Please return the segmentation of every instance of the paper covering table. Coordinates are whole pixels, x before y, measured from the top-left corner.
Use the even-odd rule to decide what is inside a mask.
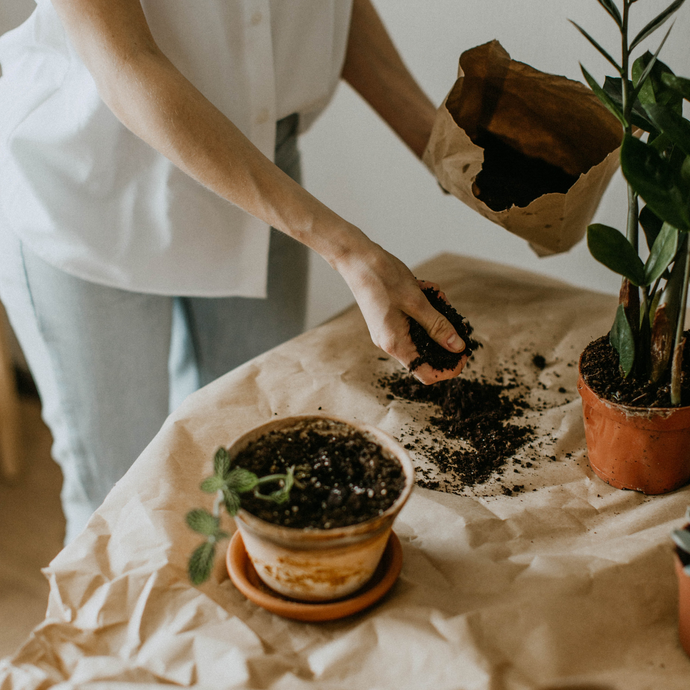
[[[491,690],[593,690],[682,689],[690,688],[690,663],[676,639],[676,587],[669,531],[682,524],[690,488],[656,498],[611,488],[596,478],[588,467],[574,365],[586,342],[608,331],[616,299],[512,268],[452,255],[442,255],[415,270],[418,277],[439,282],[453,304],[471,320],[483,345],[467,375],[487,374],[510,361],[546,409],[525,415],[543,438],[532,450],[533,465],[514,475],[526,489],[514,496],[503,495],[500,481],[460,495],[417,488],[394,527],[403,544],[404,562],[400,580],[378,605],[354,617],[330,623],[309,624],[284,620],[250,603],[233,587],[220,560],[211,580],[197,590],[186,581],[186,559],[199,538],[184,525],[184,513],[209,499],[197,487],[210,472],[213,452],[247,430],[276,416],[322,412],[371,423],[398,437],[424,425],[425,406],[387,398],[376,380],[398,368],[392,360],[382,361],[356,308],[244,365],[188,398],[106,499],[82,535],[59,554],[46,571],[51,588],[47,617],[13,658],[0,663],[0,688],[143,688],[159,684],[196,685],[209,688],[334,689],[417,688]],[[530,363],[534,352],[544,355],[546,367],[541,371]]]

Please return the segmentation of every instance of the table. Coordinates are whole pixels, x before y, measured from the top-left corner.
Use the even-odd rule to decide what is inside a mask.
[[[94,515],[84,533],[58,555],[46,570],[51,587],[47,617],[13,658],[0,664],[0,688],[78,687],[83,688],[144,688],[163,683],[217,688],[415,688],[491,690],[597,690],[688,689],[690,661],[682,652],[676,636],[676,588],[669,531],[682,524],[690,487],[659,498],[613,489],[593,475],[587,463],[580,403],[575,390],[577,357],[588,341],[608,331],[616,299],[506,266],[445,253],[415,269],[418,277],[439,282],[453,304],[471,320],[483,345],[467,375],[487,374],[507,364],[516,369],[544,409],[526,415],[541,437],[532,449],[533,467],[519,467],[520,494],[504,495],[501,480],[460,494],[417,488],[394,527],[403,544],[404,562],[400,580],[378,605],[349,619],[309,625],[280,618],[250,603],[234,588],[219,562],[211,580],[197,590],[186,581],[186,560],[198,538],[184,526],[184,513],[209,499],[197,486],[210,472],[212,453],[245,431],[276,416],[321,412],[369,422],[394,435],[424,432],[425,406],[388,399],[376,381],[398,367],[371,344],[360,312],[355,308],[250,362],[187,398]],[[531,364],[535,351],[546,358],[543,370]]]

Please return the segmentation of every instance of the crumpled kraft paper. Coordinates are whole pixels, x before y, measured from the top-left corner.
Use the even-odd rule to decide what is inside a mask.
[[[585,85],[560,76],[545,73],[512,59],[496,40],[464,52],[460,57],[457,81],[438,110],[424,160],[443,188],[486,218],[528,241],[539,256],[567,251],[581,240],[619,163],[618,149],[622,136],[620,124]],[[472,142],[479,128],[484,128],[524,154],[542,159],[579,178],[566,193],[551,193],[540,196],[524,207],[515,206],[503,211],[494,211],[476,196],[473,190],[474,180],[482,169],[484,149]]]
[[[676,588],[669,531],[682,525],[690,488],[656,498],[611,488],[593,475],[588,466],[576,382],[576,359],[587,342],[608,330],[617,300],[511,267],[444,254],[416,269],[418,277],[439,282],[453,304],[471,320],[484,347],[477,352],[464,376],[490,375],[503,367],[512,369],[542,409],[527,414],[540,436],[529,451],[532,467],[510,465],[502,478],[461,494],[416,489],[394,526],[403,546],[404,562],[400,580],[377,606],[354,617],[330,623],[308,624],[282,619],[250,603],[235,589],[219,561],[211,580],[196,590],[186,579],[186,560],[198,540],[183,524],[186,511],[209,502],[197,485],[211,470],[213,452],[249,429],[278,415],[323,412],[372,423],[399,438],[423,433],[429,413],[424,405],[388,399],[376,381],[399,367],[371,344],[363,319],[356,308],[250,362],[189,397],[173,415],[93,517],[85,532],[58,555],[45,572],[51,587],[47,616],[13,658],[0,662],[0,689],[143,689],[165,684],[211,688],[330,689],[597,690],[688,689],[690,662],[678,644],[676,630]],[[508,497],[502,487],[523,484],[524,491]],[[547,360],[543,371],[531,364],[535,352]],[[413,455],[419,466],[433,466],[433,459]]]

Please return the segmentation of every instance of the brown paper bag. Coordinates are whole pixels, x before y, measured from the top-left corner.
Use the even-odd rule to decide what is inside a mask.
[[[485,217],[526,240],[540,256],[566,251],[580,241],[619,162],[618,148],[622,137],[620,125],[585,85],[560,76],[548,74],[511,59],[497,40],[466,51],[461,55],[457,80],[438,111],[424,160],[443,188]]]

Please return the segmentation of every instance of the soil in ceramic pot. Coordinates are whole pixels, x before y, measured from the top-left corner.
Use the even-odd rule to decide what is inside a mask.
[[[657,384],[638,380],[632,375],[624,379],[620,372],[617,351],[610,345],[608,335],[591,342],[585,349],[582,355],[580,369],[584,380],[596,395],[611,402],[636,407],[670,407],[670,381],[668,377]],[[684,407],[690,405],[690,331],[685,331],[686,343],[684,347],[681,387],[681,402]]]
[[[285,473],[290,466],[295,466],[295,476],[299,484],[293,487],[288,503],[277,505],[249,494],[242,495],[242,507],[254,515],[271,523],[294,528],[313,528],[328,529],[360,523],[384,513],[395,501],[405,486],[405,476],[399,461],[366,435],[346,425],[330,422],[301,423],[290,429],[270,431],[236,455],[234,464],[252,471],[260,477],[277,473]]]
[[[547,193],[566,193],[578,178],[541,159],[529,156],[512,147],[488,130],[481,128],[473,139],[473,143],[484,149],[484,160],[482,169],[475,179],[475,196],[485,203],[488,207],[497,212],[505,210],[512,206],[525,207],[534,200]]]
[[[470,356],[474,350],[482,346],[471,336],[473,328],[466,319],[444,300],[440,296],[434,288],[429,287],[423,290],[427,299],[434,308],[449,320],[465,343],[465,350],[460,353],[454,353],[447,350],[433,340],[419,323],[408,317],[410,336],[417,349],[418,357],[413,360],[409,366],[410,371],[414,371],[424,364],[429,364],[432,368],[440,371],[455,369],[464,355]]]

